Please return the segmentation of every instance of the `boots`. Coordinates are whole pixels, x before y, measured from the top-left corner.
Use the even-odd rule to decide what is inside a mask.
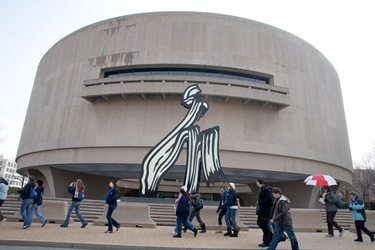
[[[206,231],[206,227],[204,222],[201,226],[201,230],[200,233],[205,233]]]
[[[218,225],[218,227],[217,231],[214,232],[216,233],[222,233],[222,225]]]
[[[228,236],[233,237],[238,237],[238,230],[234,230],[234,233]]]
[[[227,228],[227,232],[223,234],[225,235],[223,236],[230,236],[232,234],[231,229],[232,228]]]

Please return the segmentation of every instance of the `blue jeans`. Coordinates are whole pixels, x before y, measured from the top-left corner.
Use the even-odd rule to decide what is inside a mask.
[[[32,223],[32,219],[33,205],[34,199],[27,198],[29,199],[24,199],[21,204],[20,211],[20,213],[24,222],[23,226],[24,225],[28,225],[29,227]]]
[[[33,205],[33,209],[35,212],[35,214],[41,223],[44,223],[46,219],[44,217],[40,212],[40,206],[38,206],[35,202]]]
[[[273,233],[273,235],[270,246],[269,246],[268,250],[275,250],[281,238],[284,231],[286,232],[288,236],[291,241],[291,244],[292,250],[299,250],[298,242],[294,232],[292,224],[291,225],[283,226],[278,223],[276,223],[275,226]]]
[[[237,230],[236,217],[236,215],[237,209],[234,209],[228,208],[226,213],[225,218],[227,228],[231,228],[231,224],[233,226],[233,230]]]
[[[119,224],[116,220],[112,218],[112,215],[117,206],[118,205],[109,205],[108,208],[106,216],[108,223],[108,231],[113,231],[113,224],[116,228],[117,226],[118,228]]]
[[[195,226],[187,219],[189,218],[184,218],[177,216],[176,217],[176,222],[177,234],[180,235],[181,235],[182,229],[182,224],[187,228],[193,231],[195,230]]]
[[[69,223],[70,218],[73,208],[75,208],[75,212],[79,219],[82,224],[83,225],[87,224],[87,223],[83,217],[80,213],[79,208],[80,210],[80,202],[78,201],[72,201],[72,202],[68,210],[66,218],[63,224],[67,226]]]

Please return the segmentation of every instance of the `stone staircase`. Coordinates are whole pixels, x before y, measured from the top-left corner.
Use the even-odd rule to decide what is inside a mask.
[[[175,226],[176,224],[176,219],[175,212],[174,208],[172,204],[151,204],[150,202],[149,206],[150,210],[150,215],[151,219],[155,222],[157,226]]]
[[[350,226],[354,224],[353,223],[352,216],[350,211],[345,209],[339,209],[337,213],[336,214],[335,219],[334,219],[337,223],[339,225],[346,230],[349,230]],[[321,210],[320,213],[321,213],[321,217],[324,223],[326,223],[326,214],[325,210]]]
[[[257,218],[256,211],[255,207],[247,207],[241,206],[238,212],[239,217],[243,223],[243,224],[247,226],[251,229],[257,229],[259,228],[257,224]]]

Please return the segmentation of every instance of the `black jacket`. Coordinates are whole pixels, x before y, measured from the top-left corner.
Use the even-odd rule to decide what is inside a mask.
[[[266,218],[270,218],[270,215],[274,200],[271,190],[266,185],[262,185],[259,191],[257,203],[257,207],[256,212],[259,217]]]

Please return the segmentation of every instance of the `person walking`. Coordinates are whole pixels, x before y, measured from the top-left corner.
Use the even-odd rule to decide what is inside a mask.
[[[18,190],[18,194],[19,192],[21,199],[22,197],[22,201],[20,209],[20,213],[23,220],[23,224],[22,229],[26,229],[31,226],[32,222],[32,217],[34,198],[36,197],[32,197],[32,191],[35,187],[34,185],[35,177],[33,176],[29,176],[29,180],[27,184],[25,185],[23,189]]]
[[[262,229],[263,233],[262,243],[258,244],[259,247],[265,247],[269,246],[272,238],[272,233],[271,233],[269,224],[270,220],[270,214],[274,201],[274,199],[271,190],[265,184],[265,183],[262,178],[258,177],[256,181],[256,185],[259,187],[259,191],[257,201],[256,211],[257,217],[257,225]]]
[[[225,235],[223,236],[238,237],[238,230],[236,220],[236,215],[238,208],[237,197],[237,193],[235,190],[235,184],[231,182],[230,182],[227,187],[228,189],[226,193],[224,206],[227,207],[225,218],[227,228],[227,232],[223,234]],[[233,227],[233,233],[232,235],[231,224]]]
[[[88,224],[84,218],[80,213],[80,203],[84,198],[84,191],[85,187],[81,179],[77,179],[77,181],[76,182],[72,182],[68,188],[68,192],[72,194],[72,201],[68,210],[64,223],[59,226],[62,227],[68,227],[69,222],[72,210],[75,209],[75,212],[79,219],[82,225],[81,228],[85,228]]]
[[[0,208],[6,199],[8,194],[8,190],[9,188],[8,183],[4,178],[0,177]],[[4,218],[4,217],[0,210],[0,220],[1,222]]]
[[[201,200],[200,199],[200,194],[198,193],[194,190],[193,189],[190,195],[191,207],[191,209],[189,219],[188,219],[191,223],[195,216],[201,228],[200,234],[201,233],[206,233],[206,228],[205,224],[201,218],[200,213],[200,212],[203,208],[203,204]],[[186,230],[186,228],[184,228],[184,233]]]
[[[358,196],[357,192],[351,191],[349,194],[349,209],[352,213],[352,218],[355,224],[356,231],[357,235],[357,239],[354,239],[354,241],[359,242],[363,242],[362,233],[362,231],[366,233],[370,238],[371,242],[374,242],[374,234],[368,230],[365,226],[366,219],[366,215],[364,206],[364,202],[362,198]]]
[[[190,209],[189,200],[186,192],[184,188],[180,188],[180,198],[177,203],[176,214],[176,223],[177,233],[172,237],[177,238],[181,238],[182,226],[183,225],[194,233],[195,238],[198,232],[197,228],[188,220],[188,218],[190,213]]]
[[[324,188],[323,186],[324,197],[326,216],[328,230],[328,234],[324,235],[327,237],[334,237],[334,232],[333,227],[335,227],[339,232],[339,237],[343,236],[345,230],[337,224],[334,220],[336,214],[338,210],[337,208],[338,198],[331,190],[329,186],[325,186]]]
[[[41,206],[43,201],[44,189],[43,184],[44,184],[43,180],[37,180],[37,186],[35,189],[38,197],[34,198],[33,209],[35,212],[35,214],[40,222],[42,223],[41,227],[44,227],[47,222],[47,218],[46,220],[42,214],[41,215],[40,208]]]
[[[116,183],[112,181],[110,181],[109,184],[109,190],[107,194],[105,199],[105,203],[108,204],[108,208],[106,216],[108,223],[108,230],[104,232],[107,233],[113,233],[113,226],[115,226],[117,231],[119,230],[121,226],[116,220],[112,218],[112,215],[117,206],[117,201],[119,194],[119,190]]]
[[[225,187],[220,190],[220,199],[216,213],[218,213],[218,227],[217,231],[214,232],[217,233],[222,233],[223,229],[222,228],[222,220],[223,216],[225,216],[227,209],[227,208],[228,207],[224,206],[226,193],[227,189]]]
[[[294,232],[293,226],[292,219],[289,207],[290,202],[288,198],[282,194],[280,188],[274,187],[272,191],[272,196],[276,199],[274,204],[272,208],[271,207],[272,219],[270,219],[270,224],[275,224],[275,226],[271,242],[267,250],[275,250],[278,244],[283,236],[284,231],[286,232],[291,242],[292,250],[299,250],[298,242]]]

